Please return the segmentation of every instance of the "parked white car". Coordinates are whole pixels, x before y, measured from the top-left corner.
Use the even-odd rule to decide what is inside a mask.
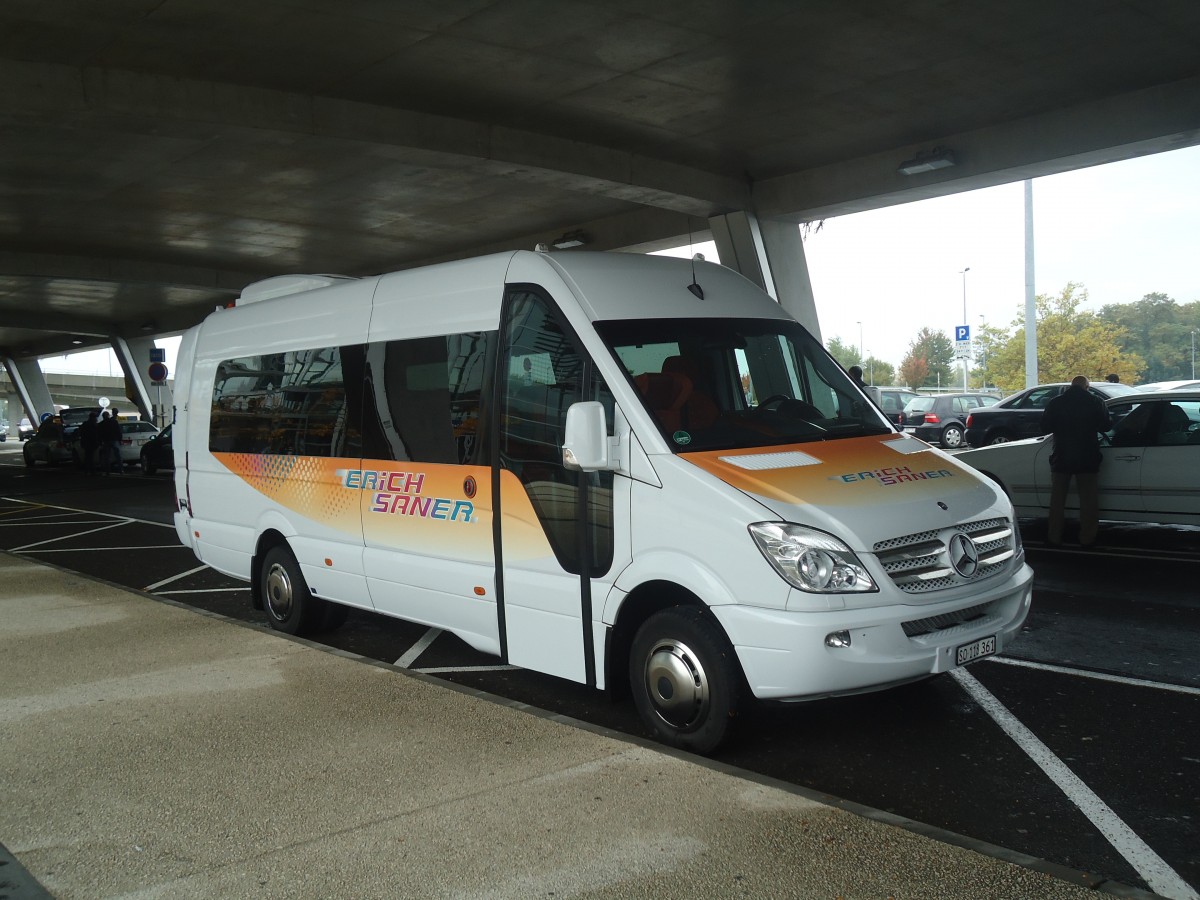
[[[1144,392],[1155,392],[1167,390],[1200,390],[1200,381],[1194,380],[1177,380],[1175,381],[1165,381],[1140,385],[1136,386],[1136,390]]]
[[[1102,439],[1103,462],[1099,474],[1101,519],[1200,525],[1200,391],[1173,390],[1154,393],[1127,395],[1106,401],[1114,426]],[[1049,457],[1053,447],[1052,437],[1046,436],[962,452],[954,460],[970,465],[998,482],[1009,495],[1019,516],[1038,517],[1048,514],[1051,479]],[[1068,497],[1068,511],[1079,509],[1074,491]]]
[[[138,420],[121,422],[122,433],[121,450],[122,462],[127,465],[139,463],[141,450],[148,441],[160,432],[151,422]]]

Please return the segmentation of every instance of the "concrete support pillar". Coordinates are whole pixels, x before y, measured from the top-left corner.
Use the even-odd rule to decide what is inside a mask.
[[[147,421],[154,421],[153,406],[148,388],[147,369],[150,363],[150,351],[155,345],[152,338],[126,338],[115,335],[111,340],[112,348],[122,368],[126,381],[128,398],[137,405],[141,418]]]
[[[6,355],[3,359],[10,380],[31,423],[37,426],[42,413],[54,413],[54,403],[38,360],[34,358],[20,360]]]
[[[739,211],[709,218],[710,227],[722,264],[738,271],[773,297],[820,342],[821,332],[799,227],[793,223],[759,220],[750,213]]]

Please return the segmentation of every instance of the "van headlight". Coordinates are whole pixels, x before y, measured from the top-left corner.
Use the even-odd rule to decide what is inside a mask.
[[[761,552],[781,576],[790,584],[803,591],[814,593],[847,593],[876,591],[877,587],[866,570],[848,546],[830,534],[800,525],[774,522],[763,522],[749,525],[749,530]]]

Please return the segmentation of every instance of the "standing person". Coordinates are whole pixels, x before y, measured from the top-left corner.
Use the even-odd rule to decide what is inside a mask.
[[[101,444],[101,454],[103,459],[104,473],[106,474],[114,464],[118,474],[123,475],[123,463],[120,450],[121,446],[122,432],[118,417],[118,411],[114,408],[107,411],[98,426],[98,430]]]
[[[876,406],[880,406],[881,398],[879,393],[879,389],[872,385],[868,386],[864,381],[862,368],[857,365],[852,365],[846,370],[854,384],[868,396]]]
[[[97,418],[97,414],[94,410],[89,415],[86,421],[81,424],[78,429],[78,437],[83,458],[84,471],[86,475],[94,475],[96,471],[96,455],[100,445],[99,424]]]
[[[1065,515],[1066,497],[1073,476],[1079,500],[1079,543],[1086,548],[1095,544],[1098,531],[1098,473],[1102,460],[1098,434],[1111,428],[1111,421],[1103,401],[1089,392],[1089,380],[1081,374],[1073,379],[1070,387],[1047,404],[1041,419],[1042,431],[1053,435],[1053,450],[1050,457],[1052,480],[1047,541],[1052,545],[1061,544]]]

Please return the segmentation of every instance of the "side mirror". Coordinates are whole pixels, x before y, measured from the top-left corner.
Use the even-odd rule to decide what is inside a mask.
[[[585,401],[572,404],[567,411],[562,457],[564,466],[569,469],[587,471],[607,470],[613,468],[611,457],[605,410],[599,401]]]

